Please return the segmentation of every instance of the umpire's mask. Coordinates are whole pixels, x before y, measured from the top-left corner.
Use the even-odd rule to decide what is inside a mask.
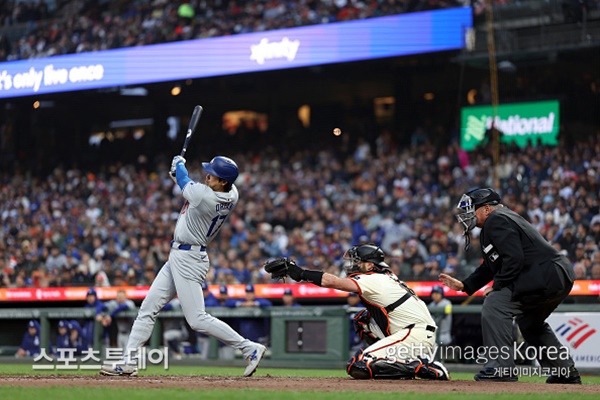
[[[475,214],[475,206],[471,197],[464,193],[461,198],[457,207],[460,211],[456,216],[457,220],[461,225],[463,229],[463,233],[465,241],[465,252],[470,248],[470,236],[469,232],[476,227],[477,223],[477,218]]]
[[[465,238],[465,250],[468,250],[470,245],[470,237],[469,232],[477,226],[477,218],[475,214],[476,208],[487,204],[496,205],[500,203],[501,199],[497,192],[490,188],[483,188],[481,189],[475,189],[463,194],[457,206],[460,211],[456,216],[463,229]]]
[[[477,223],[477,219],[475,213],[475,206],[471,197],[466,194],[463,194],[457,206],[458,209],[460,210],[456,217],[458,221],[461,225],[463,229],[465,235],[467,235],[472,229],[476,227]]]

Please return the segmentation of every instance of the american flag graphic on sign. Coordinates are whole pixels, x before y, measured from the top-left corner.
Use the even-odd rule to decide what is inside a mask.
[[[570,319],[555,329],[555,332],[571,345],[572,348],[576,349],[589,338],[596,333],[596,329],[590,326],[582,319],[575,317]]]

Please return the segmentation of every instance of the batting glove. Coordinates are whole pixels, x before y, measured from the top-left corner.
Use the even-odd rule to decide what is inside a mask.
[[[186,163],[186,159],[183,157],[179,155],[177,155],[173,157],[173,158],[171,166],[171,170],[175,170],[176,165],[180,162]]]

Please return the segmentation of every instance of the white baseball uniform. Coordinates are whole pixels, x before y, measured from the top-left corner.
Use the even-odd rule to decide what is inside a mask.
[[[380,340],[365,349],[363,355],[370,355],[375,358],[393,358],[397,360],[406,360],[413,359],[419,356],[432,357],[435,343],[435,332],[437,327],[424,302],[416,296],[412,290],[391,272],[383,273],[370,272],[368,273],[357,273],[349,276],[356,284],[358,288],[357,292],[371,316],[370,329]]]
[[[255,348],[255,344],[241,336],[227,324],[205,312],[204,300],[201,285],[207,274],[209,267],[209,258],[205,248],[215,237],[230,213],[237,204],[239,196],[237,189],[234,184],[229,192],[216,192],[203,183],[189,182],[183,189],[183,196],[186,200],[181,210],[174,232],[174,239],[168,261],[164,264],[153,283],[141,307],[132,329],[127,346],[128,351],[135,355],[135,350],[144,345],[151,335],[157,314],[167,303],[177,295],[186,319],[192,329],[203,334],[213,336],[224,343],[242,351],[244,358],[248,357]]]

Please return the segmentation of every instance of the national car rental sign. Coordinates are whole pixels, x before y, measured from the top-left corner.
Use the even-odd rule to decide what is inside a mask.
[[[483,143],[494,125],[500,133],[500,141],[504,143],[514,143],[520,147],[524,147],[530,144],[539,144],[553,146],[557,145],[557,136],[559,132],[559,123],[560,103],[556,100],[535,102],[502,104],[498,106],[495,118],[491,105],[482,106],[464,107],[461,111],[461,149],[468,151],[475,149],[479,144]]]

